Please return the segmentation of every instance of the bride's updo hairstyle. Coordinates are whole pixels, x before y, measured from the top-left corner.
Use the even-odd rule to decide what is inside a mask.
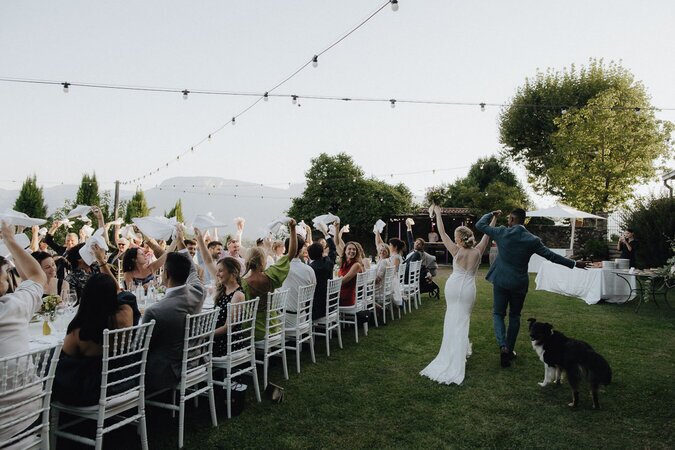
[[[468,227],[464,226],[460,226],[456,228],[455,233],[459,235],[461,242],[457,242],[457,244],[462,246],[466,248],[472,248],[476,245],[476,241],[472,231]]]

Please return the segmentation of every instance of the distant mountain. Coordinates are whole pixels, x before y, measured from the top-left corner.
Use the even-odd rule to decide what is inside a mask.
[[[284,215],[291,205],[291,198],[300,196],[305,189],[305,184],[293,184],[282,187],[273,187],[247,182],[216,177],[174,177],[166,180],[156,187],[144,191],[149,206],[153,208],[152,215],[163,215],[165,211],[172,209],[178,199],[182,200],[183,213],[188,222],[196,215],[211,212],[216,219],[231,225],[223,233],[232,232],[234,228],[232,219],[239,216],[246,219],[244,239],[253,239],[264,234],[265,225],[277,217]],[[50,214],[63,205],[65,200],[72,201],[76,195],[79,185],[62,185],[44,188],[44,195]],[[0,210],[12,207],[18,195],[18,190],[0,190]],[[120,191],[120,200],[129,200],[132,196],[134,191]]]

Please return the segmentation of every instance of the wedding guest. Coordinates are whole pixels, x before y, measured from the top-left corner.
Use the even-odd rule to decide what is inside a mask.
[[[190,239],[183,239],[183,244],[191,258],[195,259],[197,248],[197,244],[194,240]]]
[[[67,281],[61,279],[59,280],[56,276],[57,270],[55,261],[51,254],[45,252],[37,251],[32,253],[33,258],[39,263],[47,278],[46,284],[43,286],[44,290],[44,295],[61,295],[62,292],[70,290]]]
[[[134,247],[126,250],[123,260],[122,267],[124,275],[124,288],[130,291],[134,290],[136,286],[141,285],[146,289],[150,283],[154,281],[156,277],[155,274],[164,263],[160,258],[151,263],[146,260],[145,252],[140,248]]]
[[[241,248],[241,244],[239,238],[235,236],[230,236],[227,241],[226,245],[227,249],[223,254],[223,256],[227,256],[235,258],[240,264],[242,272],[246,272],[246,261],[240,252]]]
[[[355,298],[356,278],[358,273],[366,271],[362,262],[364,256],[355,242],[350,241],[345,245],[341,259],[341,263],[337,274],[342,278],[342,282],[340,296],[340,306],[353,306],[355,303]]]
[[[326,316],[326,300],[328,280],[333,279],[333,271],[337,256],[337,251],[333,238],[329,235],[325,224],[320,224],[319,229],[323,234],[324,238],[318,240],[308,247],[308,254],[310,261],[309,266],[314,270],[316,281],[316,286],[314,294],[312,309],[312,320],[316,320]],[[328,248],[328,253],[324,256],[324,249],[320,241],[325,241]]]
[[[617,244],[617,250],[620,251],[622,259],[630,259],[629,267],[633,268],[637,267],[636,264],[636,252],[639,247],[639,243],[635,238],[634,229],[627,228],[622,235],[619,240]]]
[[[272,244],[273,255],[272,256],[274,260],[274,262],[277,262],[284,254],[285,249],[284,248],[284,244],[283,242],[279,240],[275,240]]]
[[[206,259],[205,255],[208,253],[211,257],[212,262],[220,260],[223,250],[223,246],[221,242],[217,240],[210,240],[207,244],[206,240],[206,235],[201,238],[206,244],[206,249],[201,249],[200,239],[195,235],[195,240],[198,245],[199,251],[197,255],[198,262],[204,271],[204,283],[209,285],[215,282],[217,280],[212,275],[206,264]],[[197,229],[195,229],[195,233],[197,233]]]
[[[104,329],[112,330],[134,326],[134,311],[129,302],[135,302],[135,297],[128,292],[118,293],[117,281],[107,273],[99,273],[91,276],[83,288],[79,306],[75,316],[68,326],[60,358],[56,370],[53,387],[53,399],[71,405],[82,406],[97,405],[100,397],[101,375],[102,371],[103,333]],[[109,388],[108,395],[128,389],[128,384],[121,383]]]
[[[166,292],[164,298],[159,302],[153,304],[145,310],[143,322],[156,321],[150,344],[146,369],[146,383],[148,392],[152,392],[175,387],[180,380],[183,351],[183,342],[185,326],[185,318],[187,314],[195,314],[200,312],[206,295],[204,287],[198,276],[195,266],[187,253],[169,251],[165,253],[164,274],[166,281]],[[152,247],[155,252],[162,249]]]
[[[16,241],[13,227],[7,225],[4,221],[0,221],[0,234],[14,261],[16,267],[23,280],[12,293],[8,292],[9,285],[8,272],[9,265],[8,260],[0,256],[0,358],[15,354],[29,351],[28,323],[36,312],[41,308],[42,304],[43,287],[46,282],[46,277],[38,262],[26,252]],[[22,404],[23,401],[41,391],[43,385],[39,385],[8,395],[4,395],[0,401],[0,410],[7,409],[5,413],[0,414],[0,424],[4,425],[27,413],[38,410],[41,406],[41,399],[34,403]],[[0,432],[0,442],[6,442],[11,437],[29,427],[34,418],[16,423]],[[9,367],[3,378],[7,384],[6,388],[12,389],[13,380],[22,375],[16,373],[16,367]]]
[[[282,257],[273,265],[266,269],[266,256],[263,250],[256,247],[249,250],[246,262],[246,269],[245,274],[241,281],[241,284],[244,291],[246,300],[248,300],[259,297],[260,301],[257,312],[256,322],[255,339],[258,340],[264,339],[268,294],[281,287],[289,272],[290,268],[290,255],[297,255],[297,243],[296,224],[295,220],[291,219],[288,225],[290,233],[288,254]]]
[[[81,249],[85,244],[81,243],[68,250],[65,257],[70,267],[70,273],[65,278],[71,292],[75,292],[79,301],[81,297],[83,287],[88,279],[94,274],[100,272],[98,265],[94,264],[90,266],[85,263],[80,254]]]
[[[275,261],[272,255],[272,251],[271,247],[268,243],[269,240],[264,238],[258,238],[256,241],[256,247],[258,247],[264,250],[267,256],[266,263],[266,268],[270,267]]]
[[[226,257],[218,260],[214,264],[214,255],[210,248],[206,247],[204,237],[199,229],[195,228],[195,238],[202,254],[204,255],[204,264],[207,272],[216,282],[216,286],[214,306],[220,308],[219,315],[217,319],[216,328],[214,336],[213,350],[214,356],[223,356],[227,355],[227,330],[228,324],[227,309],[227,305],[231,303],[236,304],[244,301],[245,296],[240,279],[240,266],[238,261],[231,257]],[[218,241],[213,241],[208,244],[210,244]]]
[[[290,242],[292,238],[287,238],[285,242],[288,258],[291,259],[289,272],[281,287],[283,289],[289,289],[286,305],[286,328],[295,328],[297,325],[297,317],[299,288],[308,285],[316,285],[317,280],[313,269],[308,265],[301,258],[302,249],[306,247],[303,237],[297,236],[296,249],[295,253],[290,253]]]
[[[375,269],[376,271],[375,289],[374,296],[377,303],[382,303],[384,296],[384,280],[387,268],[390,267],[390,253],[389,248],[386,244],[382,243],[377,246],[378,254],[378,261]]]

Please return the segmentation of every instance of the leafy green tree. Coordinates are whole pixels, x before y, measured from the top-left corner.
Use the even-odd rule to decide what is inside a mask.
[[[379,180],[365,178],[363,170],[357,166],[349,155],[342,153],[332,156],[323,153],[311,160],[311,168],[305,173],[307,185],[302,195],[294,199],[288,214],[298,220],[308,221],[316,216],[330,212],[339,216],[343,224],[350,224],[350,238],[359,238],[372,237],[372,227],[379,218],[385,220],[393,215],[409,212],[412,207],[412,194],[404,184],[391,185]]]
[[[184,222],[184,218],[182,210],[182,203],[181,199],[178,199],[174,207],[167,213],[165,213],[165,217],[170,218],[175,217],[178,222]]]
[[[44,201],[43,188],[37,185],[36,175],[31,175],[25,180],[13,207],[14,210],[24,213],[31,217],[40,218],[47,218],[47,206]]]
[[[433,187],[428,190],[425,197],[427,204],[432,203],[445,207],[461,207],[471,209],[475,214],[480,215],[486,212],[498,209],[509,212],[515,208],[527,208],[531,205],[527,194],[515,175],[504,161],[494,156],[486,158],[481,158],[472,165],[466,177],[458,179],[454,183]]]
[[[510,105],[502,113],[500,119],[500,139],[505,146],[503,154],[514,161],[522,164],[528,172],[528,179],[537,192],[557,196],[573,206],[594,211],[606,211],[631,198],[632,186],[654,177],[659,167],[654,162],[672,157],[673,149],[668,140],[674,128],[671,122],[657,120],[644,87],[628,70],[613,62],[607,65],[601,60],[591,59],[588,66],[578,70],[574,65],[561,73],[549,70],[545,73],[538,72],[534,79],[528,79],[518,90]]]
[[[95,173],[92,173],[92,175],[86,174],[83,175],[80,186],[76,195],[75,205],[99,205],[100,203],[99,189],[97,179]]]
[[[148,205],[142,190],[138,189],[137,190],[134,195],[131,199],[126,206],[125,223],[132,223],[132,218],[143,217],[150,215],[151,209]]]

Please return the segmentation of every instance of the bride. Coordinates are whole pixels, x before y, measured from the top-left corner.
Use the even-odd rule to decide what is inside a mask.
[[[489,238],[486,234],[477,245],[472,231],[464,226],[456,227],[454,235],[454,243],[445,231],[440,207],[434,205],[434,213],[437,220],[437,227],[443,243],[453,257],[453,272],[446,282],[444,291],[447,307],[444,322],[443,337],[439,353],[436,357],[420,374],[438,382],[448,384],[454,383],[461,384],[464,379],[466,358],[471,354],[471,345],[468,337],[469,331],[470,317],[476,298],[475,275],[480,264],[482,255],[488,246]],[[490,225],[494,226],[496,215]]]

